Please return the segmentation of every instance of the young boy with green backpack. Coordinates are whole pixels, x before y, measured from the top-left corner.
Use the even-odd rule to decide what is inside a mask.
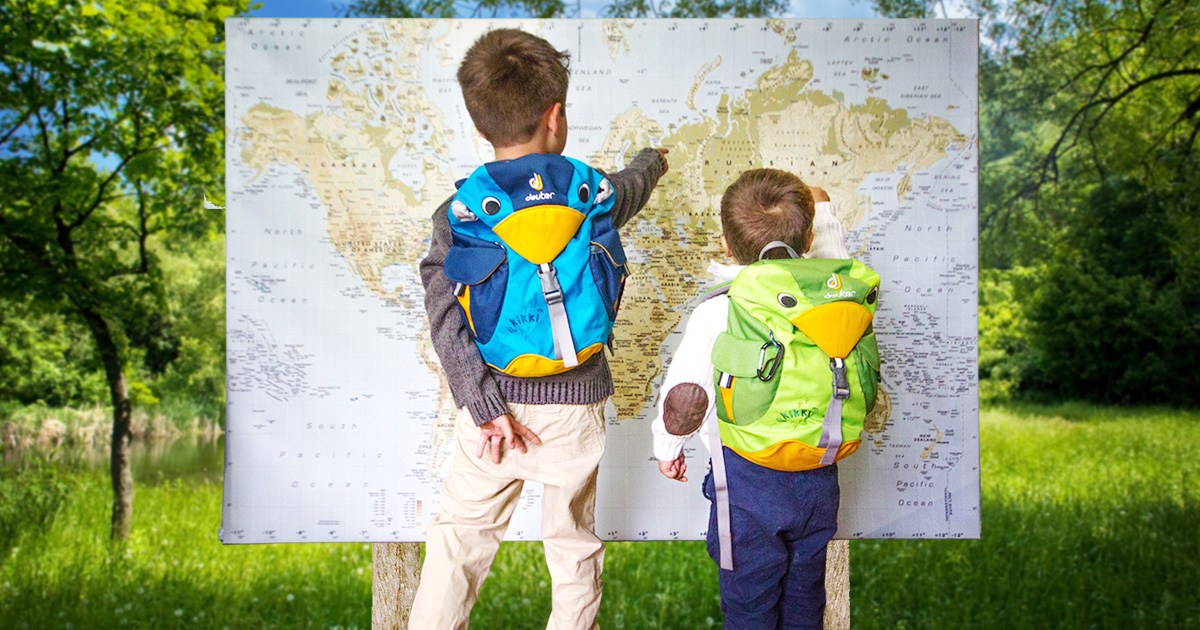
[[[826,547],[836,531],[839,489],[835,462],[857,450],[865,416],[875,405],[880,360],[872,326],[879,290],[879,275],[848,257],[843,229],[826,194],[789,173],[771,168],[747,171],[727,189],[721,201],[722,247],[739,265],[711,264],[709,270],[722,284],[708,293],[692,314],[664,379],[658,417],[652,424],[655,456],[664,477],[686,482],[683,446],[698,431],[712,453],[712,468],[704,483],[704,495],[712,501],[707,535],[709,555],[718,563],[722,611],[727,629],[821,628],[825,601],[824,579]]]

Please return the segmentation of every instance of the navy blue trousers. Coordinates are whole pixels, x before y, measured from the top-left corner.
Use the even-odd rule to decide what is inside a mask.
[[[759,466],[723,446],[729,490],[734,571],[719,570],[719,585],[725,630],[822,629],[825,604],[825,571],[826,547],[837,530],[837,513],[840,497],[836,465],[800,472],[778,471]],[[711,502],[707,541],[709,556],[719,564],[714,483],[711,468],[703,484],[703,493]]]

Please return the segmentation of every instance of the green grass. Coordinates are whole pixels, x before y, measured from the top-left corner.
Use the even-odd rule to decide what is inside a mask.
[[[1009,406],[984,412],[981,424],[983,480],[983,539],[979,541],[856,541],[851,544],[852,617],[854,628],[1048,628],[1200,628],[1200,413],[1163,410],[1129,410],[1067,405],[1057,407]],[[26,527],[0,562],[0,626],[6,628],[367,628],[370,624],[370,550],[363,544],[223,547],[214,539],[219,522],[220,486],[211,482],[143,484],[137,488],[133,537],[123,549],[108,544],[108,480],[100,473],[71,473],[69,495],[45,532]],[[721,622],[714,567],[700,542],[676,543],[614,543],[608,547],[600,625],[605,628],[718,628]],[[549,580],[539,543],[505,543],[473,614],[472,629],[543,628],[549,605]]]
[[[924,628],[1200,628],[1200,413],[1163,410],[1127,410],[1076,405],[1052,407],[1013,406],[985,412],[981,420],[983,516],[981,541],[859,541],[852,543],[851,595],[855,627]]]
[[[103,474],[76,475],[71,499],[46,533],[26,531],[0,563],[0,618],[5,629],[176,628],[368,628],[370,624],[371,553],[368,544],[223,546],[215,539],[220,517],[220,485],[176,482],[137,488],[135,496],[135,525],[130,540],[122,549],[108,543],[110,490]]]

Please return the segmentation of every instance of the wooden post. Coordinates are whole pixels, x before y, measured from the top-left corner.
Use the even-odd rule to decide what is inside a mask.
[[[373,559],[373,573],[372,630],[405,630],[419,581],[420,572],[419,543],[376,543],[372,545]]]
[[[850,626],[849,568],[849,540],[832,540],[827,547],[826,576],[826,607],[824,617],[824,630],[849,630]]]
[[[420,567],[418,543],[373,543],[373,583],[372,630],[405,630],[419,580]],[[828,545],[826,567],[826,607],[824,619],[824,630],[850,630],[849,579],[849,551],[848,540],[834,540]]]

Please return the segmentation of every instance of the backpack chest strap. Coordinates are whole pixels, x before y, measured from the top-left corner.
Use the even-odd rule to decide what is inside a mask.
[[[819,463],[823,466],[833,464],[843,441],[842,426],[842,413],[843,401],[849,398],[850,392],[845,363],[842,358],[830,358],[830,368],[833,375],[833,390],[830,402],[823,420],[822,435],[817,447],[826,449]]]
[[[555,355],[555,359],[561,359],[564,363],[564,367],[569,368],[576,367],[579,363],[569,327],[569,322],[563,302],[563,294],[561,286],[557,279],[556,269],[550,263],[540,263],[537,268],[537,273],[541,286],[542,294],[547,304],[550,320]]]

